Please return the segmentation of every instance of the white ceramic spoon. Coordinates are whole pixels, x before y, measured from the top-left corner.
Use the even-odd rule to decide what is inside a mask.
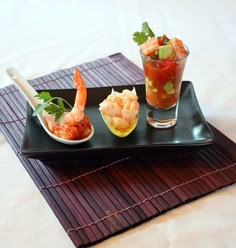
[[[20,74],[15,68],[10,68],[6,70],[7,74],[9,75],[26,99],[34,111],[36,106],[40,103],[43,103],[38,99],[34,97],[34,96],[38,94],[34,89]],[[75,140],[69,140],[58,137],[53,134],[48,130],[45,118],[43,116],[41,111],[37,116],[42,126],[49,136],[55,140],[61,143],[68,145],[76,145],[87,141],[92,137],[94,133],[94,129],[92,125],[91,124],[92,129],[91,134],[87,137],[85,139]]]

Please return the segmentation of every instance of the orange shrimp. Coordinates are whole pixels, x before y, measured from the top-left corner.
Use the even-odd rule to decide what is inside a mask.
[[[62,116],[56,123],[54,115],[46,114],[45,118],[47,122],[49,130],[54,134],[59,137],[70,140],[81,139],[86,138],[91,132],[91,124],[88,118],[84,113],[85,106],[87,98],[87,90],[83,79],[81,75],[78,70],[79,69],[74,69],[74,77],[73,79],[76,90],[77,88],[74,106],[70,112],[65,112]]]
[[[99,109],[106,124],[112,133],[120,137],[124,137],[133,131],[136,126],[138,121],[139,107],[138,98],[134,87],[132,91],[125,89],[121,93],[117,92],[112,89],[111,94],[99,104]]]
[[[147,41],[140,45],[140,48],[142,52],[145,56],[149,56],[153,55],[158,48],[159,46],[158,39],[155,37],[153,37],[147,40]]]
[[[182,40],[181,40],[177,38],[173,38],[169,40],[168,44],[172,45],[173,50],[177,59],[180,59],[186,56],[188,52],[187,51],[184,46]]]

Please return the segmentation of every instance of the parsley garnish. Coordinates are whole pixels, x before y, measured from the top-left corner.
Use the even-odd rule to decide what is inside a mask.
[[[148,37],[144,34],[146,33],[140,32],[135,32],[133,35],[133,40],[139,45],[140,45],[147,41],[148,39]]]
[[[147,22],[144,22],[142,25],[142,32],[144,33],[149,37],[154,37],[155,35],[151,29],[150,28]]]
[[[143,31],[139,32],[138,31],[133,34],[133,40],[139,45],[143,44],[145,42],[149,39],[148,38],[154,37],[155,35],[151,29],[150,28],[147,22],[144,22],[142,25],[142,30]]]
[[[69,112],[72,108],[72,106],[64,99],[60,97],[54,97],[48,92],[42,92],[34,96],[42,101],[43,99],[43,103],[37,105],[34,110],[33,115],[34,116],[38,115],[38,113],[44,109],[47,113],[51,115],[55,115],[55,121],[57,121],[60,119],[64,112]],[[67,109],[64,104],[65,102],[67,106]]]

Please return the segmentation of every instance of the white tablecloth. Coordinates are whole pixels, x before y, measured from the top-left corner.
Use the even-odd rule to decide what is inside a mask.
[[[189,57],[183,79],[192,81],[203,113],[207,120],[235,142],[236,138],[236,71],[235,67],[236,61],[235,37],[236,17],[235,13],[236,5],[235,0],[200,0],[196,1],[178,0],[161,1],[157,0],[136,1],[118,0],[114,1],[104,0],[95,1],[89,0],[0,0],[0,88],[12,83],[4,71],[9,67],[16,67],[28,80],[61,69],[109,55],[117,52],[121,52],[137,65],[141,66],[138,48],[132,40],[132,35],[134,31],[140,30],[142,21],[147,21],[157,34],[165,34],[181,38],[189,48],[191,52]],[[156,247],[160,248],[211,247],[217,248],[228,247],[236,247],[236,184],[173,210],[122,234],[116,236],[95,246],[98,247]],[[0,132],[0,247],[46,248],[46,247],[69,248],[75,247],[42,196]]]

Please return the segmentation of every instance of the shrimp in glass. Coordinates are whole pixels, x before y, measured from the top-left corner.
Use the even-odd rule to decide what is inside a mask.
[[[169,40],[168,45],[169,43],[172,47],[175,54],[175,59],[181,59],[185,57],[188,53],[188,52],[184,46],[182,40],[181,40],[177,38],[173,38]]]
[[[158,39],[155,37],[153,37],[147,40],[147,41],[140,45],[140,48],[142,52],[145,56],[149,56],[154,55],[157,50],[159,47]]]
[[[83,139],[89,136],[92,130],[91,124],[89,119],[84,113],[85,106],[87,98],[87,90],[83,79],[81,75],[78,70],[79,69],[74,69],[74,77],[73,79],[76,90],[77,88],[76,95],[74,105],[71,111],[63,113],[59,121],[55,121],[55,115],[50,115],[44,112],[44,116],[46,120],[49,130],[55,135],[62,138],[70,140],[76,140]]]
[[[99,109],[104,120],[110,131],[115,135],[119,137],[124,137],[130,134],[134,130],[136,126],[138,121],[139,107],[138,98],[136,92],[134,87],[132,91],[125,89],[120,93],[113,90],[109,96],[99,104]]]

